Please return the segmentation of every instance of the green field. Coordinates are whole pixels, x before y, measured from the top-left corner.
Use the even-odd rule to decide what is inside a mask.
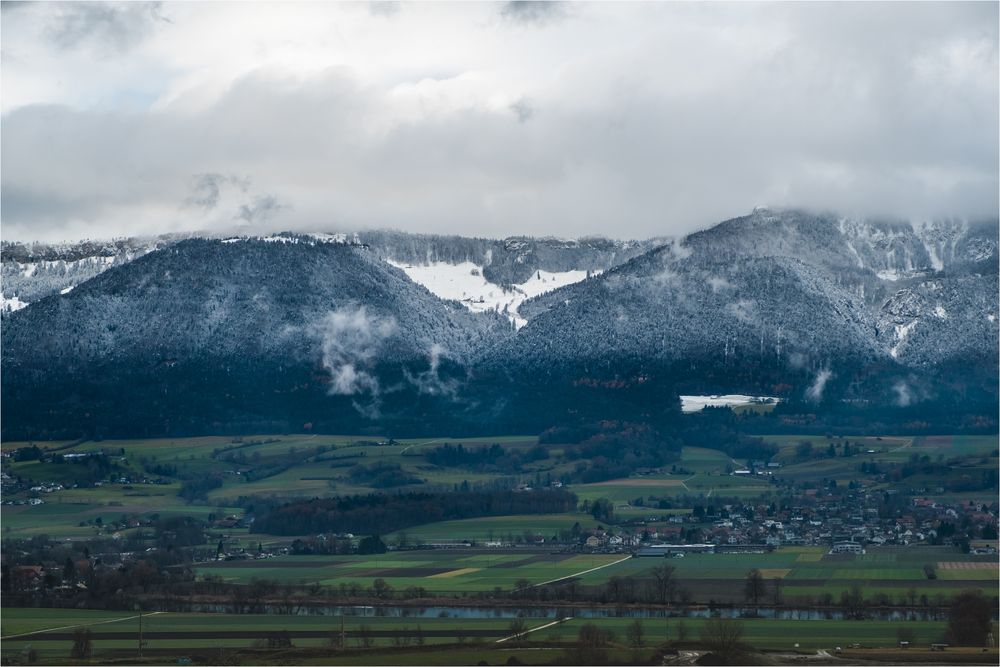
[[[318,583],[325,586],[357,585],[365,589],[371,587],[374,579],[382,579],[395,589],[402,591],[408,587],[424,587],[429,593],[450,594],[493,590],[498,587],[506,591],[514,590],[523,579],[534,585],[572,576],[622,560],[623,555],[591,554],[549,554],[543,551],[486,553],[460,550],[420,550],[369,556],[290,556],[254,561],[223,562],[201,565],[196,568],[198,575],[218,577],[225,581],[248,582],[253,579],[264,579],[282,582]]]
[[[239,512],[232,506],[237,497],[255,495],[289,498],[370,493],[378,489],[350,480],[348,472],[355,464],[392,463],[426,482],[413,488],[447,489],[466,481],[471,483],[510,478],[500,473],[430,465],[424,456],[425,451],[446,444],[459,444],[472,449],[498,444],[514,452],[538,446],[535,435],[460,439],[426,438],[387,442],[380,436],[323,435],[296,434],[279,436],[209,437],[35,443],[44,449],[59,448],[60,454],[105,451],[130,478],[155,477],[146,469],[177,469],[166,484],[106,484],[100,487],[72,488],[81,467],[73,464],[44,464],[37,461],[3,461],[3,471],[39,483],[61,483],[68,488],[41,496],[44,506],[3,506],[5,537],[28,537],[44,533],[54,537],[83,538],[101,531],[90,524],[98,517],[165,515],[223,516]],[[915,456],[936,460],[960,460],[954,476],[996,469],[997,436],[849,437],[770,435],[761,438],[780,447],[775,459],[786,464],[774,473],[787,481],[818,484],[830,479],[846,484],[857,477],[859,463],[901,464]],[[568,487],[582,500],[611,499],[619,519],[664,517],[679,511],[658,509],[655,502],[634,503],[637,499],[675,499],[681,496],[708,498],[721,496],[770,501],[776,491],[767,477],[738,477],[727,474],[732,468],[747,464],[712,448],[684,446],[673,475],[665,472]],[[552,535],[560,521],[540,518],[525,525],[492,525],[483,530],[468,530],[483,522],[412,529],[424,539],[488,539],[490,529],[504,533]],[[525,464],[518,477],[547,476],[554,479],[571,470],[575,463],[558,458],[567,445],[547,446],[551,458]],[[183,479],[219,474],[223,485],[209,492],[206,499],[187,504],[177,495]],[[950,494],[929,489],[924,495],[941,500],[994,499],[993,491]],[[863,451],[855,456],[827,458],[826,450],[831,442],[840,448],[846,440]],[[801,441],[813,442],[813,453],[806,461],[796,459],[796,449]],[[914,477],[907,482],[912,486],[936,487],[941,480]],[[4,451],[28,444],[7,442]]]
[[[200,651],[243,650],[252,648],[259,638],[273,632],[288,630],[295,648],[313,650],[305,664],[473,664],[485,656],[506,658],[511,655],[529,655],[530,651],[511,641],[499,642],[510,633],[510,619],[496,618],[466,619],[450,617],[425,618],[377,616],[373,615],[337,617],[170,613],[148,614],[143,617],[144,650],[156,656],[196,654]],[[138,620],[134,613],[4,608],[2,637],[4,658],[18,656],[30,645],[44,662],[66,660],[71,644],[70,638],[46,640],[43,636],[16,637],[25,632],[51,631],[67,634],[77,627],[87,627],[93,634],[94,657],[127,657],[137,650]],[[857,642],[871,648],[895,646],[899,628],[912,632],[915,646],[925,646],[944,637],[945,623],[924,621],[849,621],[746,619],[741,621],[745,641],[757,649],[815,651]],[[626,651],[626,632],[633,619],[612,617],[596,619],[574,618],[553,625],[553,618],[525,618],[525,629],[543,628],[526,636],[535,655],[547,653],[546,662],[575,639],[582,625],[590,622],[614,633],[617,651]],[[682,634],[696,643],[705,618],[652,618],[641,620],[647,647],[678,640]],[[351,654],[339,657],[327,647],[331,637],[339,637],[343,628]],[[415,635],[419,629],[425,647],[400,650],[397,635]],[[357,633],[365,626],[373,632],[372,647],[358,653]]]
[[[683,558],[635,558],[582,576],[580,580],[585,586],[604,583],[612,576],[648,579],[654,566],[667,565],[675,568],[675,575],[682,586],[688,588],[698,600],[713,599],[735,603],[743,603],[742,584],[750,569],[760,569],[771,591],[776,577],[783,580],[782,601],[789,604],[814,602],[825,593],[832,595],[834,602],[854,585],[860,585],[866,597],[885,593],[893,603],[907,602],[912,594],[927,596],[929,604],[939,602],[938,596],[950,597],[964,590],[980,590],[987,595],[996,594],[997,568],[980,566],[996,563],[993,557],[964,555],[952,547],[875,548],[863,555],[842,554],[831,556],[822,547],[790,547],[763,554],[724,553],[712,554],[688,554]],[[963,569],[939,569],[938,563],[968,563]],[[923,569],[925,563],[935,567],[936,579],[928,579]],[[763,599],[771,601],[770,593]]]

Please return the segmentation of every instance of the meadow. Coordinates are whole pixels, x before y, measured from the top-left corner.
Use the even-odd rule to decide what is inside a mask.
[[[454,549],[438,550],[398,551],[379,555],[359,556],[288,556],[252,561],[227,561],[199,565],[195,568],[199,575],[219,577],[224,581],[245,583],[257,578],[281,582],[316,583],[327,586],[357,585],[365,589],[371,587],[375,579],[381,579],[399,592],[411,586],[422,587],[432,594],[452,595],[499,589],[509,592],[525,585],[535,585],[576,576],[596,568],[609,569],[627,556],[608,554],[551,553],[535,550],[489,552]]]
[[[743,582],[751,569],[759,569],[766,582],[766,592],[761,601],[768,604],[773,602],[774,579],[781,579],[780,600],[787,605],[818,603],[826,593],[834,604],[838,602],[840,595],[858,584],[866,597],[884,593],[891,604],[929,605],[942,603],[938,596],[948,598],[964,590],[980,590],[987,595],[995,594],[999,576],[995,557],[967,555],[952,547],[921,547],[871,547],[866,554],[828,554],[824,547],[783,547],[769,553],[738,553],[688,554],[682,558],[636,558],[579,577],[583,585],[605,584],[611,576],[649,578],[654,567],[668,565],[675,568],[675,575],[682,586],[688,588],[697,600],[710,600],[738,604],[744,602]],[[928,579],[924,569],[925,564],[933,568],[936,579]]]
[[[464,468],[429,465],[424,453],[446,443],[474,449],[498,444],[515,453],[539,446],[537,436],[516,436],[460,439],[440,438],[389,440],[376,436],[294,434],[277,436],[211,437],[35,443],[44,450],[56,449],[63,454],[105,453],[131,482],[72,488],[84,470],[80,464],[3,460],[3,472],[35,483],[62,484],[65,489],[39,495],[45,504],[3,506],[4,537],[28,537],[43,534],[58,538],[79,539],[102,533],[96,519],[157,515],[226,516],[240,513],[235,501],[241,497],[294,498],[372,493],[381,490],[350,477],[349,472],[354,465],[390,464],[425,482],[410,488],[447,490],[463,483],[557,478],[571,469],[574,463],[558,458],[566,445],[546,445],[550,458],[526,462],[519,473],[479,472]],[[860,463],[899,464],[916,457],[957,462],[948,476],[979,475],[996,468],[997,436],[849,437],[775,435],[762,437],[779,448],[774,460],[785,464],[774,474],[797,483],[821,483],[832,478],[842,485],[856,479]],[[662,509],[648,499],[733,497],[771,502],[776,490],[767,476],[739,477],[728,472],[748,464],[713,448],[685,446],[673,470],[569,487],[582,500],[610,499],[619,520],[662,518],[691,511],[689,507]],[[586,529],[596,524],[584,514],[560,518],[551,516],[498,518],[415,527],[406,532],[423,541],[506,539],[510,535],[538,535],[548,538],[578,522]],[[917,477],[907,480],[912,485],[927,484],[926,497],[944,501],[993,500],[992,491],[955,493],[936,488],[943,480]],[[185,479],[196,479],[217,475],[222,485],[208,491],[205,498],[189,502],[180,496]],[[845,440],[862,453],[849,457],[827,457],[829,444],[841,449]],[[796,451],[803,440],[812,443],[813,452],[803,461]],[[6,442],[5,453],[29,443]],[[144,478],[158,483],[137,483]]]
[[[159,613],[144,615],[142,628],[146,661],[159,662],[176,661],[178,656],[220,655],[219,651],[251,650],[271,633],[286,632],[294,648],[302,651],[298,664],[474,664],[485,657],[500,665],[511,655],[545,655],[543,662],[549,662],[576,639],[581,627],[592,620],[571,617],[524,619],[526,646],[511,637],[510,618],[420,618],[370,615],[328,616],[297,616]],[[138,619],[136,613],[6,608],[4,614],[2,635],[4,660],[18,657],[30,646],[42,662],[64,661],[69,655],[72,630],[82,626],[91,630],[94,658],[135,659],[138,651]],[[916,647],[941,640],[946,624],[940,621],[849,621],[746,619],[741,621],[746,642],[759,650],[796,650],[806,654],[856,643],[872,649],[895,647],[899,630],[907,631]],[[646,651],[668,642],[697,641],[706,619],[666,617],[641,620]],[[632,618],[615,617],[596,620],[602,629],[614,633],[614,653],[628,656],[627,627],[634,623]],[[289,654],[286,649],[256,654],[267,662]],[[347,654],[339,655],[330,643],[345,637]],[[366,640],[371,646],[360,649]]]

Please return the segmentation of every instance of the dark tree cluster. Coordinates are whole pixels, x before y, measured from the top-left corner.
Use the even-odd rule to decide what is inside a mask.
[[[254,520],[252,532],[280,535],[296,535],[334,532],[341,533],[383,534],[430,522],[490,516],[560,513],[576,510],[577,496],[564,490],[537,490],[528,492],[503,491],[493,492],[422,493],[376,494],[297,501],[265,510]]]

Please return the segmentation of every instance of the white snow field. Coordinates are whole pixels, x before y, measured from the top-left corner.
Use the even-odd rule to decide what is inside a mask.
[[[411,280],[423,286],[440,298],[458,301],[474,312],[495,311],[508,317],[519,330],[528,321],[519,314],[518,309],[526,299],[587,279],[587,271],[575,270],[560,272],[536,271],[529,280],[506,289],[483,278],[481,266],[469,261],[453,264],[445,262],[434,262],[424,265],[414,265],[387,260],[391,264],[404,271]],[[597,275],[600,271],[593,271],[590,275]]]

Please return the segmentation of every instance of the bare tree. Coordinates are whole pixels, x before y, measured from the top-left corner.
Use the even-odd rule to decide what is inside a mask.
[[[626,636],[630,645],[634,648],[638,649],[645,645],[645,641],[644,628],[641,620],[637,618],[626,628]]]
[[[74,661],[84,661],[90,659],[92,652],[92,647],[91,634],[89,629],[84,628],[73,631],[73,644],[70,656]]]
[[[515,642],[522,642],[526,635],[526,624],[523,618],[518,617],[512,620],[508,628],[509,636]]]
[[[570,664],[587,665],[597,665],[606,663],[608,659],[608,649],[614,641],[614,633],[604,630],[592,623],[586,623],[581,627],[575,647],[566,653]]]
[[[359,628],[357,634],[357,642],[359,647],[366,648],[370,648],[374,643],[371,626],[363,623]]]
[[[677,583],[674,577],[676,568],[669,565],[661,565],[654,568],[652,571],[657,599],[662,604],[673,603],[673,599],[676,592]]]
[[[773,579],[772,594],[773,605],[778,606],[782,604],[782,594],[783,580],[780,576]]]
[[[753,605],[757,606],[761,597],[765,594],[766,586],[762,574],[758,569],[754,568],[747,573],[745,581],[745,599]]]
[[[645,644],[645,638],[643,625],[641,620],[637,618],[626,628],[626,637],[632,649],[632,661],[638,664],[642,657],[641,650]]]
[[[740,660],[746,654],[746,646],[742,643],[743,633],[743,624],[736,620],[719,617],[709,619],[703,626],[701,633],[701,639],[709,650],[717,655],[722,664],[746,664]]]
[[[851,587],[850,591],[846,591],[841,594],[840,606],[842,607],[845,619],[862,620],[867,616],[867,603],[859,585],[856,584]]]

